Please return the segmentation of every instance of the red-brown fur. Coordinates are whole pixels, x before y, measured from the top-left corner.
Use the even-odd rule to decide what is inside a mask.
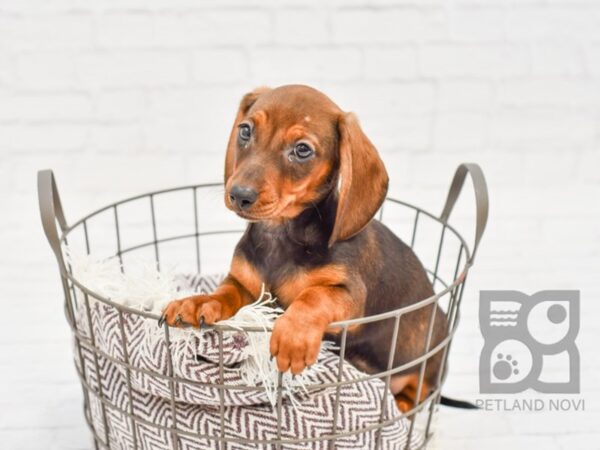
[[[225,202],[227,207],[251,222],[236,249],[228,276],[214,294],[195,296],[169,303],[163,315],[169,325],[212,323],[229,318],[242,306],[257,298],[263,282],[277,298],[286,311],[274,324],[270,348],[280,370],[296,374],[315,362],[322,339],[326,336],[336,339],[330,324],[337,321],[376,314],[411,304],[432,295],[433,291],[423,267],[410,249],[373,217],[385,198],[388,182],[387,172],[375,148],[360,128],[354,116],[344,112],[322,93],[306,86],[285,86],[275,89],[260,88],[246,95],[241,101],[227,147],[225,166]],[[351,328],[348,336],[346,357],[363,370],[373,373],[384,371],[390,346],[395,345],[394,367],[422,355],[431,314],[436,313],[432,346],[446,335],[446,317],[439,308],[431,306],[407,314],[402,318],[397,342],[391,343],[393,320]],[[399,408],[407,411],[417,397],[422,400],[437,381],[441,364],[439,354],[429,359],[421,393],[417,394],[418,366],[395,375],[391,383]],[[240,203],[239,186],[256,194],[246,203]],[[307,158],[302,157],[301,143],[314,152]],[[249,127],[251,137],[246,139],[239,127]]]

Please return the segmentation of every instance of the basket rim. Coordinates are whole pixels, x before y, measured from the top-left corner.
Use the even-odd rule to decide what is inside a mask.
[[[456,278],[450,283],[445,282],[427,269],[426,270],[444,284],[444,289],[430,296],[415,303],[379,314],[341,321],[334,322],[328,327],[343,330],[353,326],[394,318],[424,307],[437,301],[463,283],[472,264],[471,251],[463,236],[446,220],[410,203],[391,197],[386,197],[384,202],[390,202],[412,209],[418,214],[423,214],[442,225],[442,230],[449,229],[459,241],[466,257],[463,265],[457,272]],[[219,187],[223,186],[222,181],[181,186],[153,191],[129,197],[106,205],[86,215],[65,228],[60,235],[60,241],[63,245],[67,245],[67,238],[72,231],[81,225],[85,226],[87,221],[97,215],[121,205],[147,197],[151,198],[163,194],[187,190],[191,190],[195,193],[199,189]],[[96,300],[111,306],[123,312],[134,314],[150,319],[158,320],[160,315],[117,303],[85,286],[73,275],[70,264],[65,277],[85,294],[91,296]],[[115,256],[144,246],[171,240],[189,238],[202,235],[233,233],[243,232],[243,230],[221,230],[209,232],[194,233],[170,237],[135,246],[119,251]],[[252,327],[234,327],[218,324],[207,327],[214,330],[255,332],[264,331],[264,328]],[[459,252],[457,267],[461,262],[462,252]]]

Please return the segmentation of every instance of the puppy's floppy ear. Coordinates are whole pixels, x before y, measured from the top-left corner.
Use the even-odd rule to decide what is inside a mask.
[[[376,149],[361,129],[355,116],[350,113],[345,113],[340,118],[338,123],[339,141],[339,168],[337,184],[337,191],[338,197],[336,215],[332,233],[329,240],[330,248],[335,242],[348,239],[363,229],[371,219],[384,201],[388,186],[388,175]]]
[[[224,176],[225,185],[235,169],[235,151],[237,143],[238,127],[240,121],[260,96],[264,93],[270,90],[270,88],[264,87],[259,87],[243,96],[241,101],[239,107],[230,135],[226,152]]]

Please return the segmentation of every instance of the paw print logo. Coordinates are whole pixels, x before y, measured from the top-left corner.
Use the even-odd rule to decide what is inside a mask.
[[[509,354],[505,356],[501,353],[497,353],[497,360],[493,367],[493,372],[495,377],[501,380],[505,380],[509,379],[513,375],[519,375],[518,361]]]
[[[542,291],[530,296],[517,291],[481,291],[479,316],[481,330],[485,341],[480,358],[480,393],[518,393],[530,388],[543,393],[579,393],[579,354],[575,341],[579,328],[579,291]],[[556,367],[563,365],[560,376],[556,377]],[[553,371],[550,377],[546,376],[549,366]]]
[[[486,367],[490,382],[494,384],[503,386],[516,384],[523,380],[531,371],[533,367],[533,357],[528,347],[521,341],[514,339],[507,339],[497,343],[494,348],[490,350],[490,359]]]

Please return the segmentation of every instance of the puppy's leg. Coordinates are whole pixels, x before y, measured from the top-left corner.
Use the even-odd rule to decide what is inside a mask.
[[[428,382],[424,379],[419,394],[418,391],[419,373],[414,374],[394,376],[390,383],[390,388],[394,394],[395,398],[396,404],[400,411],[404,413],[413,408],[416,405],[417,397],[419,402],[422,402],[427,396],[431,388]]]
[[[313,286],[303,290],[294,300],[282,316],[277,319],[275,323],[270,343],[271,354],[276,357],[279,371],[284,372],[290,369],[293,374],[298,374],[306,367],[315,363],[319,352],[321,341],[330,323],[350,318],[353,311],[353,299],[345,288],[337,286]]]
[[[183,324],[198,326],[202,323],[213,324],[218,321],[227,319],[234,315],[245,303],[243,289],[235,279],[229,275],[215,291],[212,295],[196,295],[173,301],[169,303],[163,313],[164,320],[171,326],[177,326]]]
[[[196,295],[169,303],[163,313],[161,321],[165,321],[172,326],[178,326],[184,324],[198,326],[203,323],[212,324],[218,321],[227,319],[234,315],[241,307],[252,302],[258,296],[262,283],[260,276],[252,264],[236,251],[227,276],[212,295]]]

